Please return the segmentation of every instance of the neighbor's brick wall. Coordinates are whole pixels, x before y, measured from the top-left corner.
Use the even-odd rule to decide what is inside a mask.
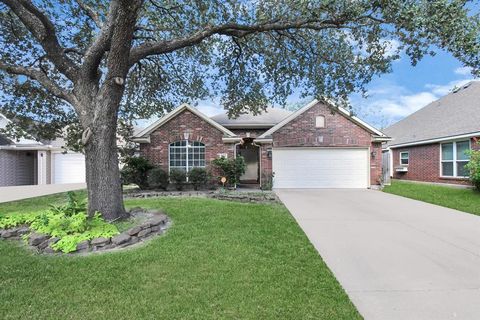
[[[273,147],[296,147],[300,146],[317,147],[370,147],[372,151],[376,151],[376,158],[370,157],[370,163],[371,167],[370,172],[372,185],[379,184],[381,176],[381,165],[382,155],[380,143],[372,143],[372,137],[371,133],[354,123],[338,112],[332,113],[331,109],[319,102],[317,105],[311,108],[281,128],[273,134]],[[325,116],[325,128],[315,128],[315,120],[317,116]],[[264,168],[268,168],[267,163]],[[271,162],[270,164],[270,173],[271,171]]]
[[[393,165],[393,177],[396,179],[441,183],[464,184],[470,184],[468,179],[460,178],[444,178],[440,177],[440,143],[434,143],[436,144],[431,144],[392,149]],[[405,152],[409,151],[409,159],[408,172],[402,173],[395,172],[396,167],[400,166],[400,152]],[[471,148],[479,150],[480,146],[476,144],[474,139],[471,139]]]
[[[222,140],[223,132],[214,127],[196,115],[187,110],[185,110],[159,128],[150,135],[151,143],[141,143],[140,148],[141,154],[156,165],[167,171],[169,167],[168,158],[168,148],[170,143],[184,139],[184,132],[188,131],[190,134],[189,141],[199,141],[205,144],[205,148],[206,166],[208,167],[211,161],[217,158],[219,153],[227,153],[229,158],[233,157],[233,144],[224,144]]]

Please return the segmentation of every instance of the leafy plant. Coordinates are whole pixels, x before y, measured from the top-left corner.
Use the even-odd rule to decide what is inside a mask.
[[[15,227],[20,225],[33,223],[32,222],[40,215],[37,213],[31,213],[27,214],[18,214],[0,215],[0,229],[6,229]]]
[[[465,167],[469,172],[469,176],[470,180],[475,187],[476,189],[480,191],[480,150],[469,150],[471,151],[467,151],[467,152],[470,157],[470,159],[468,163]]]
[[[51,205],[51,211],[59,213],[62,213],[68,216],[72,216],[73,215],[81,212],[85,212],[87,209],[87,200],[86,198],[80,199],[76,193],[69,191],[71,192],[67,192],[67,203],[63,205]]]
[[[169,184],[169,178],[167,172],[160,168],[153,168],[148,172],[147,176],[148,186],[151,188],[156,189],[160,188],[161,189],[166,190]]]
[[[183,190],[184,184],[185,184],[187,175],[186,175],[185,171],[178,169],[171,169],[170,172],[170,181],[175,184],[176,189],[179,190]]]
[[[262,175],[262,180],[261,189],[264,190],[272,190],[273,186],[273,183],[274,173],[266,173],[265,171]]]
[[[219,169],[222,175],[226,177],[227,181],[227,185],[234,186],[240,182],[240,177],[245,173],[246,167],[245,161],[242,156],[238,156],[233,159],[229,159],[222,157],[216,159],[212,161],[212,164]]]
[[[127,157],[125,160],[125,165],[121,171],[122,178],[123,184],[136,184],[139,188],[144,189],[148,189],[148,180],[147,176],[149,171],[155,167],[149,162],[149,160],[143,157]]]
[[[191,169],[189,173],[188,174],[189,182],[191,182],[194,188],[194,190],[198,190],[199,187],[202,186],[206,185],[208,183],[208,179],[209,177],[207,171],[203,168],[196,167],[192,169]]]
[[[107,222],[102,218],[100,213],[96,212],[92,217],[88,217],[86,209],[86,199],[78,199],[78,196],[72,192],[68,194],[68,200],[65,205],[53,206],[48,210],[39,213],[0,215],[0,229],[12,228],[21,225],[26,224],[30,225],[30,230],[43,234],[59,238],[59,241],[51,245],[53,249],[67,253],[75,251],[78,244],[83,241],[101,237],[109,238],[119,233],[116,226]]]

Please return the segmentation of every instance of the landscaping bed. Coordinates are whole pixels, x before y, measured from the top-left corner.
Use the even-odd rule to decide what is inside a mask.
[[[221,189],[213,191],[202,190],[198,191],[160,191],[148,190],[146,191],[137,189],[135,190],[128,190],[124,195],[124,199],[133,198],[144,198],[167,197],[200,197],[231,201],[255,203],[280,203],[280,201],[273,191],[245,191],[225,190]]]
[[[75,249],[64,253],[74,254],[103,251],[108,251],[128,247],[138,243],[143,242],[155,236],[163,233],[169,226],[170,222],[167,216],[163,212],[153,211],[146,211],[140,208],[136,208],[135,210],[130,212],[131,219],[136,221],[140,220],[140,223],[136,223],[128,229],[116,235],[109,237],[98,237],[88,240],[84,240],[75,245]],[[18,226],[6,229],[0,229],[0,239],[7,240],[24,240],[29,247],[39,253],[50,254],[57,254],[62,252],[55,246],[62,238],[40,233],[31,229],[29,225],[23,224]]]
[[[0,214],[0,240],[21,240],[32,249],[39,253],[51,254],[62,253],[75,254],[93,251],[105,251],[118,249],[133,245],[160,234],[169,226],[169,219],[161,210],[150,211],[140,208],[135,208],[128,212],[128,219],[123,219],[113,223],[106,222],[97,211],[93,216],[88,216],[86,212],[86,200],[83,195],[79,196],[73,192],[68,192],[67,196],[68,202],[62,205],[51,205],[48,209],[36,212]]]

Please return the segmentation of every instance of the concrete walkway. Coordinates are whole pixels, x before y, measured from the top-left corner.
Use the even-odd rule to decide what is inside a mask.
[[[290,211],[337,278],[365,319],[410,319],[480,319],[480,217],[465,213],[377,191],[365,190],[298,190],[276,190],[277,194]]]
[[[74,184],[61,184],[39,185],[18,186],[4,187],[0,187],[0,203],[12,201],[41,196],[63,192],[82,189],[86,188],[86,183],[76,183]]]

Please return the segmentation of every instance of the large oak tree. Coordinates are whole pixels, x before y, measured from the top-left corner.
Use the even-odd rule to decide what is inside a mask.
[[[434,48],[447,50],[478,75],[480,63],[479,19],[475,12],[475,2],[456,0],[337,0],[306,1],[302,0],[207,0],[203,1],[161,0],[0,0],[0,96],[3,100],[1,108],[19,124],[26,124],[40,136],[49,137],[60,133],[64,126],[80,129],[86,160],[89,212],[100,211],[108,219],[114,219],[124,214],[116,144],[116,134],[119,122],[159,114],[182,102],[190,102],[211,97],[219,97],[223,106],[233,115],[249,110],[256,112],[268,104],[282,104],[294,90],[300,90],[306,96],[326,97],[346,101],[349,93],[363,90],[373,76],[390,71],[391,62],[398,58],[401,50],[415,63]]]

